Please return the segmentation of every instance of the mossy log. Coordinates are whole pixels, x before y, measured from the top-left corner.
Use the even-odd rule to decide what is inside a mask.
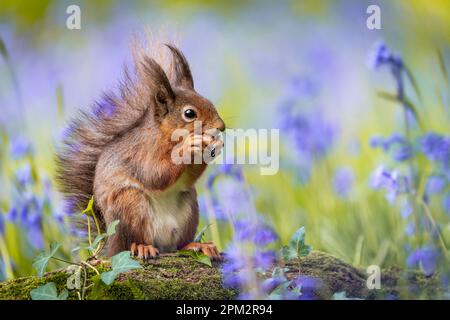
[[[100,281],[92,282],[93,272],[89,272],[87,284],[86,299],[235,299],[239,292],[224,288],[219,268],[219,263],[214,263],[212,268],[197,262],[191,258],[172,255],[164,255],[157,259],[144,264],[142,269],[131,271],[121,274],[111,286],[106,286]],[[307,256],[282,266],[288,268],[286,274],[291,280],[299,275],[313,276],[321,281],[322,285],[316,294],[318,298],[327,299],[332,297],[334,293],[345,291],[347,296],[364,299],[385,298],[391,295],[396,295],[406,287],[416,286],[426,290],[432,294],[437,294],[436,279],[425,277],[418,272],[405,272],[395,268],[381,271],[381,290],[369,290],[366,285],[367,275],[364,270],[360,270],[326,253],[315,251]],[[30,290],[49,282],[54,282],[59,292],[66,287],[67,279],[72,274],[65,269],[47,273],[42,279],[34,276],[15,279],[0,284],[0,299],[30,299]],[[78,299],[78,294],[74,290],[69,292],[69,299]],[[99,265],[100,271],[108,271],[108,265]]]

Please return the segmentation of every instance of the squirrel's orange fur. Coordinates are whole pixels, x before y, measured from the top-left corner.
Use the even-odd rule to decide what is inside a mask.
[[[58,169],[57,178],[61,190],[65,196],[78,210],[85,207],[93,194],[95,201],[94,209],[104,225],[120,219],[115,235],[108,240],[107,246],[108,254],[113,255],[124,250],[129,250],[144,258],[155,256],[159,252],[171,251],[185,247],[200,250],[213,257],[219,257],[216,247],[209,244],[191,244],[198,225],[198,204],[194,183],[205,170],[207,164],[175,164],[171,158],[173,148],[180,148],[180,153],[187,152],[185,146],[191,142],[188,138],[181,146],[170,139],[174,129],[186,129],[193,133],[194,122],[186,122],[182,116],[183,108],[190,106],[195,108],[198,120],[202,120],[203,132],[212,129],[224,130],[225,125],[211,102],[196,92],[189,66],[183,54],[175,46],[167,45],[158,50],[168,50],[172,56],[172,63],[166,72],[156,60],[146,53],[135,54],[132,73],[127,68],[118,94],[108,94],[89,111],[81,113],[70,123],[63,147],[57,154]]]

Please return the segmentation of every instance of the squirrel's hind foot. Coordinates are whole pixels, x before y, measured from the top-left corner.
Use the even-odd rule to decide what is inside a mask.
[[[216,246],[211,242],[202,243],[196,242],[192,242],[184,247],[183,250],[190,250],[199,251],[203,253],[208,256],[211,260],[216,261],[220,261],[223,259],[222,258],[219,251]]]
[[[151,245],[140,244],[132,243],[130,248],[131,254],[132,256],[136,256],[140,259],[146,261],[149,259],[155,259],[158,255],[159,257],[159,250]]]

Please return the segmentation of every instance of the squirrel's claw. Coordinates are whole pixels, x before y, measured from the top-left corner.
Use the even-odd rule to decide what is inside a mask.
[[[132,256],[136,256],[140,259],[144,260],[145,261],[149,259],[155,259],[158,255],[159,257],[159,250],[151,245],[140,244],[132,243],[130,248],[131,254]]]
[[[196,242],[192,242],[184,247],[183,250],[189,250],[200,251],[209,257],[211,260],[216,261],[220,261],[223,259],[222,258],[219,251],[215,245],[211,242],[202,243]]]

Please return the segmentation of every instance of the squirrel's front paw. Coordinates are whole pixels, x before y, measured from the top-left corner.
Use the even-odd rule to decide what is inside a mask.
[[[136,256],[140,259],[146,260],[151,259],[155,259],[158,255],[159,257],[159,250],[151,245],[140,244],[132,243],[130,250],[132,256]]]
[[[212,242],[202,243],[196,242],[192,242],[184,247],[183,250],[190,250],[199,251],[203,253],[209,257],[210,259],[218,261],[222,260],[221,256],[217,248]]]

